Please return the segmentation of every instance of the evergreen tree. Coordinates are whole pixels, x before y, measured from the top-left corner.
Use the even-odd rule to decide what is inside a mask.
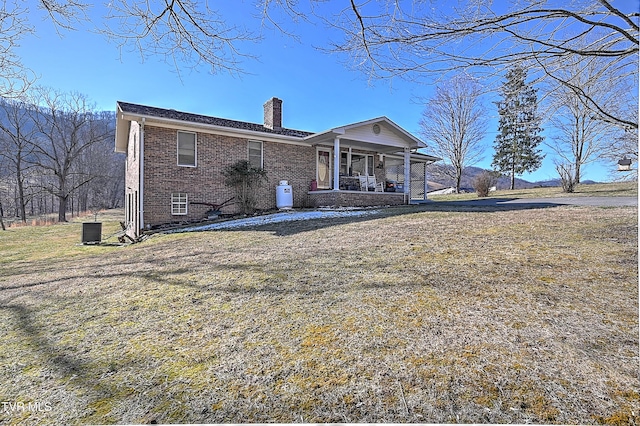
[[[544,139],[540,134],[542,130],[540,126],[541,119],[537,115],[538,100],[536,95],[537,90],[525,82],[527,71],[520,66],[515,66],[508,71],[505,82],[500,90],[503,100],[496,103],[500,117],[498,133],[494,143],[495,152],[492,164],[495,170],[510,175],[511,182],[510,189],[515,189],[515,176],[534,171],[541,167],[544,156],[538,147]]]

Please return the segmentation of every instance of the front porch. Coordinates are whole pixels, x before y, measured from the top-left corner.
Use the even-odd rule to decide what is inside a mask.
[[[426,165],[439,159],[416,151],[426,145],[385,117],[376,119],[337,128],[310,136],[305,140],[316,147],[316,179],[311,183],[312,190],[308,193],[310,204],[314,206],[370,206],[407,204],[426,200],[427,186]]]
[[[343,207],[359,207],[408,204],[424,202],[427,198],[427,165],[433,161],[433,157],[417,153],[396,154],[382,153],[375,151],[354,150],[350,149],[341,152],[341,160],[337,177],[333,172],[336,163],[327,162],[327,157],[333,157],[333,150],[318,148],[317,175],[318,179],[307,194],[310,205],[316,207],[330,206]],[[379,160],[374,166],[374,161],[365,161],[361,169],[353,163],[353,158],[368,160],[374,159]]]
[[[308,195],[311,206],[316,207],[332,206],[339,207],[360,207],[375,206],[398,205],[406,204],[404,193],[384,192],[371,192],[344,190],[320,190],[318,191],[309,191]]]

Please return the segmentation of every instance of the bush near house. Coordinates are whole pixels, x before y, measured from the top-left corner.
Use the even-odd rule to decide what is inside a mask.
[[[266,172],[264,169],[253,167],[249,161],[245,160],[241,160],[226,167],[223,172],[225,179],[225,184],[234,189],[236,195],[236,199],[240,205],[241,211],[245,214],[249,214],[256,210],[257,200],[257,191],[266,178]]]

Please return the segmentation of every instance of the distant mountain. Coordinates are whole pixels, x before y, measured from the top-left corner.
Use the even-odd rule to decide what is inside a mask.
[[[436,190],[455,186],[454,180],[446,174],[448,170],[452,170],[451,166],[439,164],[433,164],[428,166],[428,172],[429,188]],[[532,182],[522,179],[516,177],[515,182],[516,189],[526,189],[540,187],[558,187],[562,185],[560,179],[554,179]],[[476,176],[486,170],[478,167],[468,167],[463,170],[461,182],[461,188],[473,189],[473,181]],[[510,177],[500,177],[496,185],[497,189],[508,189],[510,186]],[[587,180],[580,183],[587,184],[593,184],[597,182]]]

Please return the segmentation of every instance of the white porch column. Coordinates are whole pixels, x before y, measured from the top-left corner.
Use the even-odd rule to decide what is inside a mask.
[[[404,149],[404,187],[405,201],[407,204],[410,203],[410,177],[411,179],[410,172],[410,150],[407,146]]]
[[[428,186],[428,174],[427,169],[428,163],[425,163],[424,176],[424,200],[427,200]]]
[[[340,165],[340,140],[337,136],[334,139],[334,151],[333,182],[333,190],[339,190]]]

